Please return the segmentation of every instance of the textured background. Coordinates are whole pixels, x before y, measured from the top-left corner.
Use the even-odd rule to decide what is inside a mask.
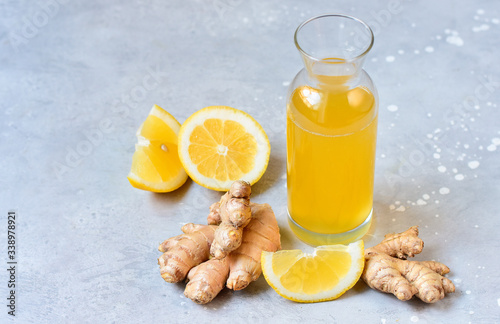
[[[0,225],[0,262],[7,267],[6,218],[8,209],[18,211],[18,295],[16,320],[20,323],[103,323],[206,322],[227,320],[236,323],[264,323],[271,317],[277,322],[382,323],[500,323],[499,239],[500,69],[500,9],[497,1],[334,1],[252,1],[234,0],[162,1],[4,0],[0,5]],[[375,222],[364,244],[371,247],[386,234],[418,224],[426,246],[420,259],[440,260],[452,268],[449,277],[457,286],[456,293],[431,306],[416,300],[402,303],[393,296],[372,291],[362,281],[337,301],[315,304],[297,304],[280,298],[262,278],[240,293],[224,290],[211,304],[200,306],[183,297],[183,285],[167,284],[161,279],[156,261],[158,242],[180,233],[180,225],[189,221],[204,222],[210,204],[220,196],[190,181],[171,194],[153,194],[132,188],[126,179],[136,139],[134,133],[154,103],[166,108],[181,122],[198,109],[210,105],[230,105],[249,112],[262,124],[270,139],[273,151],[267,172],[254,188],[254,201],[271,203],[278,217],[284,247],[309,249],[293,236],[286,222],[285,151],[285,98],[287,86],[302,65],[292,39],[296,26],[310,16],[333,12],[352,14],[364,20],[373,27],[377,40],[364,66],[378,87],[380,99],[379,134],[376,171]],[[0,271],[0,300],[7,297],[8,272]],[[6,322],[6,307],[0,307],[0,322]]]

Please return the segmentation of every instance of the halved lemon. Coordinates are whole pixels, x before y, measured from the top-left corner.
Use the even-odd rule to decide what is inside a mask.
[[[133,156],[131,170],[128,175],[128,179],[133,186],[140,189],[156,192],[167,192],[172,191],[180,187],[187,179],[187,174],[183,168],[178,156],[178,135],[180,128],[180,123],[171,115],[159,106],[154,105],[147,118],[137,131],[138,142],[135,147],[136,150]]]
[[[278,294],[287,299],[299,302],[308,303],[332,300],[337,298],[354,286],[361,276],[364,266],[364,242],[360,240],[348,245],[326,245],[315,248],[313,254],[307,254],[299,250],[283,250],[276,252],[262,252],[261,261],[263,273],[267,282]]]
[[[264,173],[268,164],[270,152],[270,143],[264,130],[249,114],[231,107],[223,106],[210,106],[200,110],[192,115],[182,124],[179,134],[179,157],[184,168],[193,181],[207,188],[220,191],[227,191],[235,180],[244,180],[252,184],[258,181]]]

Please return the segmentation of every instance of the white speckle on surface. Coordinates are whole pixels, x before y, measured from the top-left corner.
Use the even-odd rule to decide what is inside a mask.
[[[479,161],[471,161],[467,163],[469,164],[468,165],[470,169],[475,169],[479,167],[480,163]]]
[[[379,60],[375,57],[371,59],[372,62],[376,62]]]
[[[435,217],[438,218],[439,218],[439,214],[436,214]]]
[[[468,290],[467,289],[466,294],[471,294],[471,292],[472,291]]]
[[[387,323],[386,322],[386,319],[383,319],[382,317],[381,322],[383,324]]]
[[[498,298],[497,301],[498,306],[500,307],[500,298]]]
[[[396,112],[398,110],[398,106],[392,104],[388,106],[387,109],[392,112]]]
[[[464,41],[459,37],[458,33],[454,32],[452,32],[452,35],[451,35],[446,38],[446,42],[452,45],[458,46],[462,46],[464,45]]]
[[[398,49],[398,54],[403,55],[404,54],[404,50],[400,49],[399,51]]]
[[[462,174],[459,174],[455,175],[455,180],[460,181],[462,181],[464,179],[464,175]]]
[[[497,145],[492,144],[488,146],[487,149],[487,150],[491,152],[495,151],[497,147],[495,146]]]
[[[477,9],[476,13],[479,15],[483,15],[485,12],[485,10],[480,8],[481,9]]]
[[[281,177],[281,179],[287,179],[287,175],[285,172]]]
[[[400,206],[396,209],[395,210],[399,212],[403,212],[407,209],[402,205]]]
[[[397,220],[394,218],[392,218],[392,221],[395,222]]]
[[[440,158],[440,154],[438,153],[434,153],[433,156],[435,159],[439,159]]]
[[[430,53],[434,52],[434,48],[431,46],[427,46],[426,48],[425,46],[425,51],[429,53]]]
[[[409,319],[413,322],[418,322],[419,320],[418,316],[413,316]]]
[[[494,18],[490,20],[492,21],[491,22],[494,24],[499,24],[500,23],[500,19]]]
[[[386,155],[382,153],[380,156],[381,158],[385,158],[386,156]]]
[[[187,303],[183,301],[183,302],[180,303],[181,306],[185,305]]]
[[[395,205],[391,204],[389,207],[390,210],[394,210],[396,208]]]
[[[427,117],[430,117],[428,118],[432,117],[432,114],[431,113],[427,113]]]
[[[387,56],[386,58],[386,62],[394,62],[395,61],[395,57],[393,56]]]
[[[453,173],[457,173],[459,171],[455,168],[453,168],[452,171]]]
[[[422,197],[426,200],[430,199],[430,196],[427,194],[423,194]]]
[[[449,194],[450,193],[450,189],[446,187],[443,187],[439,189],[439,193],[443,195]]]
[[[472,311],[469,311],[470,316],[471,315],[474,314],[474,311],[470,310]]]
[[[421,52],[418,50],[414,50],[414,54],[418,54],[417,55]]]
[[[454,279],[454,282],[457,283],[461,283],[462,281],[462,279],[461,278],[458,278]]]
[[[283,84],[283,86],[289,86],[290,84],[290,82],[289,81],[285,81],[281,84]]]
[[[427,138],[432,139],[433,138],[433,134],[427,134],[427,136],[426,134]]]
[[[478,228],[479,228],[479,224],[478,226],[477,224],[473,227]]]
[[[490,26],[486,24],[481,24],[483,25],[473,27],[472,30],[474,32],[486,31],[490,29]]]
[[[426,201],[422,199],[418,199],[417,201],[417,205],[423,206],[421,205],[427,205],[427,202]]]
[[[499,146],[500,146],[500,138],[494,138],[491,140],[494,145]]]
[[[395,201],[395,203],[396,205],[400,205],[402,203],[399,201]]]
[[[439,40],[441,40],[442,36],[441,38],[441,35],[436,35],[436,39]]]

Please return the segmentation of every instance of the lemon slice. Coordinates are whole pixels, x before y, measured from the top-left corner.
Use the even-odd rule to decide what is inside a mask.
[[[137,132],[138,142],[135,147],[135,152],[133,156],[131,170],[128,175],[128,179],[133,186],[140,189],[156,192],[167,192],[172,191],[180,187],[187,179],[187,174],[183,168],[178,156],[178,133],[180,128],[180,124],[174,117],[157,105],[154,105],[146,119]]]
[[[360,240],[348,245],[326,245],[315,248],[313,254],[307,254],[299,250],[283,250],[276,252],[262,252],[261,260],[263,273],[267,282],[278,294],[287,299],[299,302],[308,303],[332,300],[337,298],[354,286],[361,276],[364,266],[364,242]]]
[[[252,184],[258,181],[264,173],[268,164],[270,152],[270,143],[264,130],[251,116],[244,112],[227,106],[211,106],[202,109],[190,116],[182,125],[179,134],[179,157],[184,168],[193,181],[207,188],[220,191],[227,191],[235,180],[244,180]]]

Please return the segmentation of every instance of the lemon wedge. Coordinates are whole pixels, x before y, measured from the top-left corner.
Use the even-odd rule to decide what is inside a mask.
[[[181,125],[173,116],[159,106],[154,105],[146,119],[137,132],[138,142],[135,147],[135,152],[132,159],[132,166],[127,178],[134,187],[145,190],[156,192],[167,192],[175,190],[184,184],[187,179],[187,175],[178,157],[178,135]]]
[[[207,188],[220,191],[227,191],[235,180],[244,180],[252,184],[258,181],[264,173],[268,165],[270,152],[270,143],[264,130],[250,115],[240,110],[225,106],[209,106],[198,111],[192,115],[182,124],[179,134],[179,157],[184,168],[193,181]]]
[[[299,250],[283,250],[276,252],[262,252],[261,259],[262,268],[265,279],[274,290],[284,298],[298,302],[308,303],[332,300],[337,298],[354,286],[361,276],[364,266],[364,242],[360,240],[348,245],[326,245],[315,248],[313,254],[307,254]]]

